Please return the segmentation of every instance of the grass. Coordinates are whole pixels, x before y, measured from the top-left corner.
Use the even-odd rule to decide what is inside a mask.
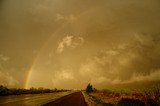
[[[126,106],[136,105],[139,106],[147,105],[152,106],[156,106],[160,105],[160,85],[155,85],[157,86],[151,86],[147,88],[134,89],[124,88],[118,88],[106,89],[94,91],[93,93],[89,93],[89,95],[92,99],[94,101],[99,104],[99,103],[103,103],[104,105],[104,103],[121,106],[125,106],[126,103]]]

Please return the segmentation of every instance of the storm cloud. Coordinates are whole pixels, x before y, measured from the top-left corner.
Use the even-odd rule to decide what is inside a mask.
[[[0,74],[1,84],[12,87],[26,87],[26,82],[28,87],[39,87],[75,89],[84,88],[88,83],[92,83],[95,87],[104,88],[108,86],[120,84],[129,84],[137,82],[150,82],[155,81],[159,82],[160,66],[160,20],[160,0],[123,0],[119,1],[107,0],[60,0],[28,0],[24,1],[20,0],[1,0],[0,3]]]

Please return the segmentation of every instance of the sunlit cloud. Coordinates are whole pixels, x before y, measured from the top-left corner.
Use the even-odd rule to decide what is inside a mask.
[[[4,61],[8,61],[9,59],[9,57],[5,56],[2,54],[0,54],[0,60]]]
[[[75,80],[74,73],[73,75],[72,69],[64,69],[62,70],[61,70],[56,73],[55,74],[52,80],[52,84],[57,87],[58,87],[63,83],[64,84],[68,84],[69,87],[69,83]]]
[[[134,73],[129,80],[114,79],[114,80],[109,79],[109,82],[107,83],[114,84],[130,84],[140,82],[147,82],[156,81],[160,81],[160,76],[159,78],[160,74],[160,70],[154,70],[156,71],[152,71],[150,74],[146,75],[142,75],[137,73],[137,74]],[[105,81],[107,81],[106,79]]]
[[[56,21],[65,21],[71,23],[77,20],[77,18],[73,15],[65,16],[61,14],[57,14],[56,17]]]
[[[146,81],[160,81],[160,76],[159,78],[160,74],[160,70],[155,70],[150,73],[151,74],[145,75],[133,75],[130,81],[128,82],[133,82]]]
[[[1,85],[12,87],[17,85],[18,83],[18,81],[11,76],[8,72],[1,72],[0,70],[0,84],[3,84]]]
[[[136,82],[151,81],[159,81],[160,79],[159,77],[160,73],[158,69],[156,68],[160,66],[156,62],[160,60],[158,57],[160,56],[159,52],[155,52],[160,44],[158,40],[159,37],[156,35],[149,35],[137,34],[134,38],[133,42],[129,42],[126,44],[119,44],[112,49],[100,51],[97,55],[90,57],[85,63],[81,65],[80,71],[80,75],[81,75],[90,81],[95,84],[103,83],[116,84],[127,84]],[[153,40],[156,38],[156,41]],[[156,56],[157,58],[154,57]],[[153,61],[148,61],[151,60]]]
[[[106,51],[106,54],[109,55],[118,55],[120,53],[118,51],[110,50]]]
[[[138,42],[142,45],[147,45],[145,46],[153,45],[154,41],[153,40],[155,36],[153,35],[149,35],[141,33],[135,33],[134,36],[134,40]]]
[[[67,47],[71,46],[72,42],[72,40],[73,36],[66,36],[66,38],[65,36],[61,42],[60,42],[57,49],[57,53],[59,53],[63,52],[64,48]]]
[[[61,42],[59,42],[58,47],[56,52],[58,53],[62,53],[63,52],[65,48],[72,48],[73,49],[83,44],[84,41],[82,37],[70,36],[67,35],[67,36],[63,38]]]

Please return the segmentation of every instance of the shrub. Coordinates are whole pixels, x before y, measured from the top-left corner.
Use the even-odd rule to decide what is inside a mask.
[[[88,93],[93,92],[93,88],[91,84],[90,83],[87,85],[86,92]]]
[[[8,88],[1,85],[0,86],[0,95],[4,96],[2,95],[8,95],[9,88],[8,90]]]

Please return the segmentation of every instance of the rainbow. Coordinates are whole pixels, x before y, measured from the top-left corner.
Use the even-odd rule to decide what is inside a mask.
[[[35,62],[36,64],[37,57],[33,62],[29,70],[25,79],[24,88],[27,89],[29,88],[29,84],[30,78],[32,74],[32,72]]]
[[[40,54],[40,53],[47,44],[49,41],[51,37],[53,37],[54,34],[50,36],[50,38],[49,36],[47,40],[40,49],[39,53],[37,55],[32,63],[32,64],[28,71],[27,72],[27,73],[24,84],[23,88],[28,89],[29,87],[29,85],[30,79],[32,75],[33,69],[36,63],[38,58],[39,58]]]
[[[56,30],[58,31],[56,31],[49,37],[48,38],[44,44],[40,49],[40,51],[35,58],[30,68],[27,72],[28,72],[25,79],[24,88],[28,89],[29,87],[29,85],[30,79],[32,75],[33,69],[36,63],[38,58],[39,58],[40,54],[40,53],[43,49],[48,43],[49,41],[53,36],[53,35],[59,31],[61,31],[59,30],[65,26],[65,24],[61,24],[63,25],[61,26]],[[91,8],[89,9],[88,10],[83,12],[80,14],[78,15],[80,16],[84,14],[93,9],[95,8]]]
[[[39,52],[32,63],[32,64],[28,71],[27,70],[27,74],[25,79],[23,88],[28,89],[29,87],[29,85],[30,79],[32,75],[33,69],[37,61],[40,56],[40,52],[45,48],[49,41],[54,35],[56,33],[61,29],[59,28],[58,30],[49,37],[48,38],[41,48],[40,48]]]

